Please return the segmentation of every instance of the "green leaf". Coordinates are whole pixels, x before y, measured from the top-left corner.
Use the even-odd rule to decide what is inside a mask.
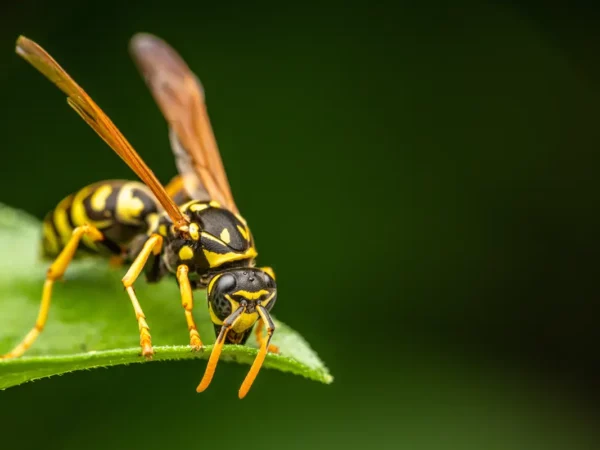
[[[9,360],[0,360],[0,390],[29,381],[78,370],[132,363],[148,363],[140,355],[138,328],[131,305],[120,281],[125,269],[110,267],[104,259],[88,258],[74,261],[65,273],[65,282],[56,282],[53,294],[53,302],[45,329],[33,346],[23,357]],[[0,204],[0,343],[0,354],[7,352],[21,340],[34,323],[38,310],[42,288],[49,263],[40,259],[38,253],[41,231],[41,222],[24,213]],[[208,344],[203,352],[193,352],[186,344],[188,340],[188,333],[176,283],[172,278],[151,286],[142,279],[136,285],[136,290],[151,329],[155,351],[154,361],[198,358],[207,359],[213,346]],[[263,367],[292,373],[325,383],[331,383],[333,379],[324,364],[301,336],[285,324],[275,320],[277,328],[272,342],[280,348],[281,355],[268,354]],[[196,291],[194,313],[204,344],[214,342],[214,330],[207,311],[204,291]],[[253,335],[246,346],[231,345],[224,348],[221,360],[250,364],[257,353],[255,340]]]

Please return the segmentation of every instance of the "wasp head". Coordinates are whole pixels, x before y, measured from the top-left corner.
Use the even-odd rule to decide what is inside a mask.
[[[265,270],[254,268],[239,268],[228,270],[214,276],[208,286],[207,294],[210,314],[217,334],[226,320],[238,311],[239,313],[227,336],[227,342],[243,344],[246,340],[254,323],[261,317],[258,310],[261,306],[267,312],[271,310],[276,301],[277,295],[275,279]]]

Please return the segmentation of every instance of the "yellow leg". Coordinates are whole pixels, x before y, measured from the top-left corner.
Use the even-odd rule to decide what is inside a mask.
[[[255,330],[255,336],[259,347],[262,347],[265,339],[267,339],[263,336],[264,322],[262,318],[258,320]],[[272,344],[268,344],[268,352],[277,354],[280,352],[278,347]]]
[[[244,303],[235,311],[223,321],[220,332],[217,338],[210,356],[203,378],[197,388],[197,392],[202,392],[208,387],[214,375],[216,368],[227,334],[231,328],[233,328],[245,310],[246,306]]]
[[[151,254],[157,255],[161,252],[163,240],[160,235],[153,234],[149,238],[123,278],[122,281],[130,298],[136,317],[140,334],[140,345],[142,348],[142,355],[150,359],[153,354],[150,331],[144,314],[134,291],[133,285],[143,270],[144,266]]]
[[[194,351],[198,351],[203,348],[199,333],[195,324],[192,313],[193,309],[193,295],[188,276],[189,268],[185,265],[180,265],[177,269],[177,279],[179,283],[182,302],[182,306],[183,306],[190,337],[190,345]]]
[[[122,255],[112,255],[109,259],[109,267],[114,268],[118,268],[122,267],[125,261]]]
[[[70,239],[61,252],[52,264],[47,272],[46,280],[43,289],[42,298],[37,318],[34,326],[20,343],[8,353],[0,356],[0,359],[8,359],[21,356],[28,348],[30,348],[42,331],[46,323],[51,302],[51,298],[53,285],[56,280],[62,278],[67,268],[74,256],[81,238],[87,234],[92,240],[102,240],[104,235],[96,228],[90,225],[84,225],[74,229]]]
[[[169,183],[165,186],[165,190],[169,196],[171,198],[172,198],[184,188],[183,178],[181,175],[177,175],[171,179]]]
[[[261,320],[267,324],[267,338],[262,341],[258,354],[239,390],[238,396],[241,399],[246,396],[258,374],[266,356],[270,341],[274,332],[275,328],[274,324],[269,315],[267,310],[261,305],[257,305],[257,310],[261,318]]]
[[[264,322],[261,318],[258,322],[255,329],[255,334],[257,342],[260,348],[263,344],[264,338],[263,334]],[[275,273],[271,267],[265,266],[260,269],[269,274],[275,281]],[[279,348],[271,343],[268,347],[268,351],[272,353],[279,353]]]

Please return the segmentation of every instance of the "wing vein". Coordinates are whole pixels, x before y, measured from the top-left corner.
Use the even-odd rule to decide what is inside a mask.
[[[152,191],[160,203],[176,225],[181,226],[188,222],[166,192],[164,188],[153,173],[110,119],[101,109],[52,57],[40,46],[24,36],[20,36],[17,41],[16,52],[27,61],[67,95],[67,102],[80,116],[117,154],[140,178]]]
[[[234,212],[238,213],[207,112],[202,85],[178,53],[164,41],[152,35],[143,33],[134,36],[131,41],[130,48],[132,56],[155,100],[169,125],[171,145],[183,183],[189,196],[194,199],[209,198],[217,201]]]

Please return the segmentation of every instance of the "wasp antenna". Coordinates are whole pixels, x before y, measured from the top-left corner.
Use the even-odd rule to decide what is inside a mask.
[[[196,390],[198,392],[203,392],[210,384],[214,375],[216,368],[228,331],[233,328],[245,310],[246,305],[241,305],[240,307],[224,320],[219,334],[217,338],[212,351],[203,377]]]
[[[248,373],[239,390],[238,395],[241,400],[246,396],[257,376],[262,366],[269,348],[270,342],[275,329],[274,324],[267,310],[262,305],[258,305],[257,309],[261,318],[267,327],[267,338],[263,340],[258,353]]]

